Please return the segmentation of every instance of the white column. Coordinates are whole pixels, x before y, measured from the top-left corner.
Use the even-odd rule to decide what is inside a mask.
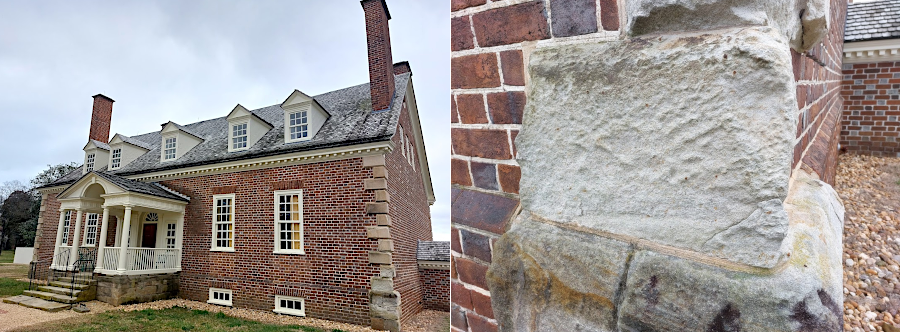
[[[124,219],[121,236],[121,243],[119,256],[118,267],[117,271],[125,271],[125,264],[128,245],[128,231],[130,228],[131,221],[132,207],[130,206],[126,206],[125,209]]]
[[[56,258],[59,253],[59,248],[62,244],[62,240],[64,224],[65,214],[66,210],[60,208],[60,214],[58,226],[55,243],[53,254],[51,262],[51,268],[56,267]]]
[[[184,212],[178,216],[176,227],[176,248],[180,250],[178,250],[178,255],[176,263],[176,268],[181,269],[181,261],[183,254],[183,249],[182,244],[183,238],[184,216]]]
[[[69,260],[70,267],[74,267],[75,261],[76,263],[78,253],[80,238],[80,234],[83,216],[83,211],[80,209],[76,209],[77,214],[73,240],[71,249],[70,254],[70,262]]]
[[[120,216],[116,215],[117,219],[116,230],[115,245],[113,246],[118,247],[120,247],[121,236],[122,232],[122,227],[124,216],[124,215]]]
[[[108,207],[104,206],[103,210],[103,214],[101,224],[100,240],[99,240],[97,257],[96,270],[102,270],[103,266],[104,252],[106,248],[106,241],[108,233],[108,225],[109,211]]]

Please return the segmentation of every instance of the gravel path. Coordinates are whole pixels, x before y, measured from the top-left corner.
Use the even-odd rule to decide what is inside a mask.
[[[900,332],[900,317],[898,313],[900,306],[900,226],[900,159],[863,156],[845,154],[840,157],[835,187],[846,208],[843,245],[845,309],[845,331],[871,331]]]
[[[69,310],[64,310],[59,312],[51,313],[14,304],[4,303],[0,300],[0,331],[9,331],[18,328],[77,316],[82,314]],[[97,301],[91,301],[84,304],[91,309],[91,313],[96,313],[106,311],[112,309],[113,307],[105,303]]]

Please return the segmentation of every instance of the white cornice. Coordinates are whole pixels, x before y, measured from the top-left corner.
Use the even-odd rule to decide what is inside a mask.
[[[843,56],[843,63],[847,64],[879,62],[888,61],[900,61],[900,39],[885,39],[881,40],[854,42],[848,42],[844,44]]]
[[[430,261],[418,260],[418,267],[422,269],[427,269],[446,270],[450,270],[450,261]]]
[[[352,158],[389,153],[394,147],[391,141],[360,144],[356,145],[278,155],[258,158],[176,169],[149,173],[138,174],[124,177],[134,180],[145,181],[158,181],[242,171],[277,167],[313,163],[332,160]]]

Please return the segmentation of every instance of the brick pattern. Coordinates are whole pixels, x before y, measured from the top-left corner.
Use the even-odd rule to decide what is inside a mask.
[[[424,308],[423,299],[426,295],[420,278],[416,254],[418,241],[429,241],[433,239],[432,234],[430,214],[416,150],[412,149],[407,153],[412,153],[415,162],[411,164],[402,153],[399,128],[392,139],[398,148],[385,156],[388,175],[388,193],[391,199],[390,206],[390,214],[392,222],[391,234],[395,247],[392,259],[397,275],[394,279],[394,289],[401,294],[401,326]],[[404,102],[399,121],[407,142],[415,142],[407,103]]]
[[[450,304],[451,288],[449,270],[431,269],[419,269],[419,277],[424,289],[424,299],[423,308],[426,309],[444,311],[450,311]]]
[[[382,0],[365,0],[361,2],[365,13],[368,58],[369,62],[370,90],[373,110],[377,111],[389,108],[394,95],[394,72],[392,58],[387,8]]]
[[[487,1],[456,0],[451,3],[451,72],[452,184],[491,192],[504,193],[514,197],[518,194],[519,169],[515,159],[515,137],[521,127],[526,97],[525,93],[526,71],[523,50],[526,44],[538,41],[552,43],[576,37],[615,39],[619,34],[618,3],[614,0]]]
[[[841,118],[841,142],[842,150],[853,153],[865,154],[879,156],[889,156],[900,157],[900,61],[895,62],[888,62],[853,64],[844,64],[843,71],[842,93],[844,100],[844,106]]]
[[[92,115],[89,135],[89,139],[96,140],[102,142],[107,143],[109,139],[113,101],[113,100],[105,96],[98,94],[93,97]]]
[[[843,52],[843,34],[847,2],[840,0],[831,0],[831,29],[821,44],[803,54],[792,53],[793,69],[795,78],[799,113],[793,160],[793,168],[801,167],[815,172],[824,182],[833,183],[837,161],[837,149],[840,130],[840,116],[843,105],[841,94],[841,67]]]

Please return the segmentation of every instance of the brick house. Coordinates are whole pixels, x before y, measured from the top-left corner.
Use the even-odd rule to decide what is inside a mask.
[[[167,122],[157,131],[139,135],[109,137],[113,100],[101,94],[94,95],[93,112],[83,167],[40,189],[43,196],[34,263],[40,269],[85,271],[83,263],[92,266],[98,300],[114,304],[141,302],[176,296],[216,304],[333,320],[398,331],[402,323],[425,308],[448,310],[449,300],[449,243],[433,243],[429,206],[435,202],[409,64],[392,62],[388,21],[391,17],[384,0],[364,0],[370,82],[314,96],[295,90],[274,105],[250,110],[239,104],[218,118],[185,125]],[[417,261],[418,247],[447,247],[447,257],[431,255],[422,265]]]
[[[881,0],[872,2],[852,3],[848,5],[844,47],[842,93],[844,100],[841,133],[841,149],[848,152],[881,156],[900,156],[900,88],[900,0]]]

